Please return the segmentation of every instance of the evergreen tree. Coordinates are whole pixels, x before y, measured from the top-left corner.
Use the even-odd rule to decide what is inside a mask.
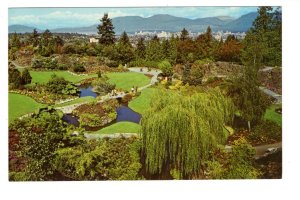
[[[187,30],[184,28],[183,28],[182,32],[181,30],[180,40],[185,40],[189,38],[189,34]]]
[[[15,33],[17,32],[13,33],[11,39],[9,43],[9,47],[11,48],[15,48],[16,50],[20,48],[21,46],[21,44],[20,39],[17,33]]]
[[[29,69],[24,69],[21,76],[22,83],[23,85],[30,84],[32,79],[32,78],[28,70]]]
[[[113,29],[114,29],[112,22],[113,21],[109,18],[107,13],[105,13],[103,17],[100,21],[101,21],[101,25],[100,23],[97,28],[98,29],[98,33],[100,36],[99,43],[106,45],[110,45],[114,44],[115,40],[115,33]]]
[[[197,59],[201,59],[208,58],[213,59],[215,53],[214,51],[215,49],[218,45],[218,43],[213,41],[212,31],[209,25],[205,33],[204,34],[200,34],[196,39],[195,44],[196,42],[196,55]]]
[[[146,51],[146,47],[144,43],[144,38],[139,38],[138,41],[136,50],[136,54],[137,58],[144,59],[145,57]]]
[[[19,88],[22,84],[21,78],[21,74],[20,71],[13,67],[10,67],[8,73],[9,73],[8,76],[9,83],[12,88]]]
[[[273,7],[259,7],[258,10],[259,16],[254,20],[252,28],[248,32],[243,42],[245,47],[245,53],[249,50],[254,48],[259,49],[259,53],[261,56],[261,65],[273,66],[278,65],[276,66],[281,66],[282,58],[282,31],[281,10],[279,9],[273,11]],[[245,55],[242,54],[243,60],[247,59]],[[258,45],[258,48],[253,46]],[[255,43],[253,44],[253,40]],[[252,56],[253,57],[256,55]]]
[[[38,38],[38,33],[36,29],[33,29],[33,31],[31,35],[30,36],[30,40],[32,44],[34,47],[38,46],[38,41],[39,43]]]
[[[171,52],[171,45],[169,41],[170,40],[163,40],[162,43],[162,48],[164,56],[164,59],[170,60]]]
[[[131,46],[131,44],[128,36],[126,32],[124,31],[121,36],[119,40],[119,44],[127,46]]]
[[[146,60],[151,61],[159,62],[159,61],[163,60],[163,53],[162,46],[161,46],[158,38],[157,37],[153,37],[148,43],[146,47]]]
[[[121,36],[117,45],[116,44],[117,55],[115,59],[115,60],[124,65],[125,64],[129,62],[134,59],[134,50],[131,44],[128,36],[126,32],[124,31]]]

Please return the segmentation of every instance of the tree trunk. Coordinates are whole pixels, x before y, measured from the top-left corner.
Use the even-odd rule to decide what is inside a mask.
[[[248,129],[250,133],[251,131],[251,125],[249,120],[248,122]]]

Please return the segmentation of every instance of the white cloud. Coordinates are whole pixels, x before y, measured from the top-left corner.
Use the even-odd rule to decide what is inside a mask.
[[[27,24],[31,23],[33,24],[37,24],[42,22],[38,16],[32,15],[23,15],[21,16],[11,16],[9,19],[10,24]]]
[[[23,15],[11,16],[9,19],[9,23],[12,24],[25,24],[43,25],[41,26],[49,25],[57,27],[57,23],[55,26],[54,22],[61,23],[59,22],[64,22],[64,23],[69,25],[70,26],[78,24],[78,25],[82,25],[84,24],[88,26],[89,25],[99,22],[99,21],[103,16],[104,12],[92,13],[79,13],[68,11],[56,11],[49,13],[37,16],[38,15]],[[116,10],[108,12],[110,18],[118,17],[123,16],[129,16],[134,14],[130,13],[123,12],[119,10]]]

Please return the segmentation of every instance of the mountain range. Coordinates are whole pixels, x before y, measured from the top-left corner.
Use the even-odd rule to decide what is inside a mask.
[[[221,31],[241,32],[245,32],[251,27],[253,22],[258,15],[258,12],[252,12],[235,19],[228,16],[211,17],[203,18],[191,19],[180,17],[173,16],[165,14],[160,14],[145,18],[137,16],[133,16],[117,17],[112,19],[112,22],[115,28],[114,30],[118,35],[124,31],[128,33],[132,33],[140,31],[161,31],[176,32],[180,31],[184,28],[192,32],[204,32],[209,25],[213,31]],[[51,32],[58,33],[74,33],[93,34],[97,34],[97,24],[85,27],[63,28],[50,29]],[[43,30],[37,27],[20,25],[9,25],[9,33],[17,32],[18,33],[32,32],[33,28],[37,28],[38,32],[42,32]]]

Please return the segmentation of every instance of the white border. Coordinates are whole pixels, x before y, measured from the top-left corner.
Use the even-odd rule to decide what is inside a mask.
[[[0,181],[1,199],[72,199],[111,198],[116,197],[120,199],[164,199],[173,199],[174,197],[180,199],[199,198],[242,199],[283,199],[287,198],[300,199],[297,183],[299,180],[299,129],[299,114],[295,114],[299,109],[299,90],[298,83],[300,72],[299,57],[300,37],[298,36],[299,18],[300,1],[294,0],[273,0],[266,1],[258,0],[244,1],[234,0],[230,1],[216,0],[212,0],[201,3],[190,0],[162,1],[157,0],[146,3],[140,1],[136,2],[132,1],[116,1],[112,0],[103,2],[87,0],[82,1],[60,0],[45,1],[29,0],[13,0],[1,2],[0,18],[1,20],[1,40],[0,44],[1,92],[2,92],[1,101],[2,108],[0,114],[1,120],[0,147],[1,183]],[[244,181],[240,180],[230,181],[146,181],[140,182],[136,181],[112,182],[63,182],[23,183],[10,183],[7,181],[8,177],[7,134],[7,104],[7,32],[8,8],[13,7],[126,7],[149,6],[258,6],[261,5],[271,5],[275,6],[282,5],[283,15],[283,129],[283,180],[264,180]]]

